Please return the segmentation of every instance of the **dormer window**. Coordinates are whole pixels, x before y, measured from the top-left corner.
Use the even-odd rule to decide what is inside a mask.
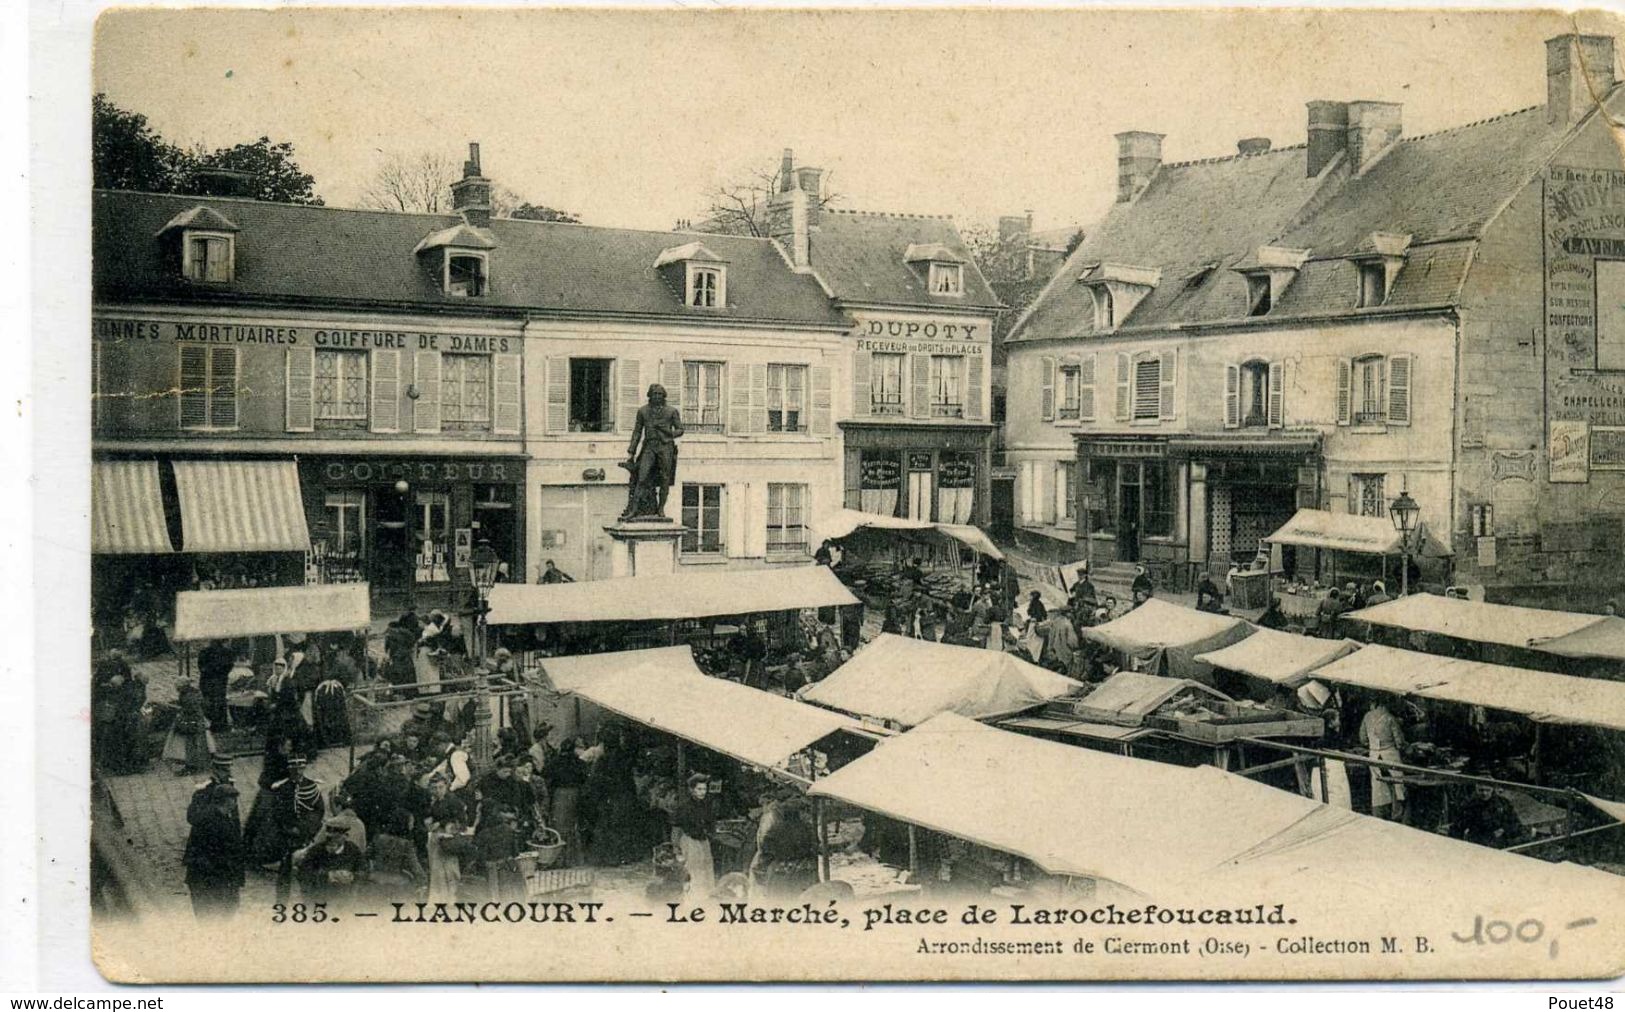
[[[725,292],[725,269],[719,265],[705,265],[690,263],[687,268],[686,295],[685,301],[687,305],[700,308],[719,308],[726,305]]]
[[[1411,235],[1375,232],[1369,235],[1358,251],[1350,256],[1358,268],[1357,307],[1362,308],[1381,306],[1385,303],[1394,281],[1404,263],[1405,255],[1411,242]]]
[[[464,222],[432,233],[419,242],[414,251],[446,296],[460,298],[482,297],[488,294],[491,251],[497,247],[496,241],[487,230],[476,228]]]
[[[1358,265],[1359,275],[1359,295],[1358,306],[1362,308],[1382,305],[1387,297],[1387,284],[1386,271],[1381,263],[1362,263]]]
[[[1160,283],[1161,273],[1159,269],[1108,263],[1088,264],[1079,279],[1089,290],[1094,306],[1094,330],[1098,332],[1110,331],[1122,326],[1136,307]]]
[[[938,295],[959,296],[964,294],[963,275],[963,265],[955,263],[934,262],[930,264],[928,281],[931,294]]]
[[[1247,276],[1249,316],[1262,316],[1267,314],[1272,307],[1272,289],[1270,276],[1266,274],[1252,274]]]
[[[946,243],[914,243],[905,248],[904,261],[917,269],[924,267],[927,293],[934,296],[961,297],[965,294],[964,281],[964,258]]]
[[[674,291],[680,290],[684,305],[692,308],[709,309],[725,309],[727,305],[727,262],[700,242],[690,243],[665,249],[657,256],[654,266]]]
[[[465,251],[456,251],[448,249],[445,256],[445,275],[442,287],[447,295],[458,297],[480,297],[485,295],[487,290],[487,254]]]
[[[1261,245],[1254,254],[1232,268],[1246,278],[1247,292],[1247,316],[1265,316],[1279,304],[1283,295],[1309,257],[1310,250]]]
[[[1104,284],[1090,287],[1090,292],[1094,302],[1094,311],[1095,319],[1094,328],[1098,331],[1108,331],[1116,328],[1116,321],[1114,309],[1114,301],[1110,290]]]
[[[233,279],[234,251],[234,237],[229,233],[204,232],[188,230],[184,234],[182,250],[182,272],[184,277],[190,281],[202,283],[230,283]]]

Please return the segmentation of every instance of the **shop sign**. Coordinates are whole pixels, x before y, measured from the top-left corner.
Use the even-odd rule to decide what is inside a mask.
[[[1585,420],[1563,419],[1554,419],[1549,422],[1548,479],[1550,483],[1586,483],[1589,479],[1589,425]]]
[[[974,488],[975,470],[973,461],[960,459],[942,460],[938,470],[938,486],[947,489],[961,489]]]
[[[886,458],[866,458],[861,463],[861,488],[872,490],[898,489],[900,482],[900,463],[894,456]]]
[[[507,353],[520,351],[520,339],[516,336],[433,333],[412,330],[358,329],[306,325],[290,326],[251,321],[212,322],[95,317],[93,321],[93,338],[98,341],[119,342],[191,343],[241,345],[265,345],[340,350],[394,349],[399,350],[435,350],[464,353]]]
[[[454,532],[454,567],[460,569],[469,569],[471,565],[472,528],[457,528]]]
[[[1115,457],[1137,457],[1146,458],[1166,456],[1167,443],[1161,442],[1119,441],[1098,441],[1083,444],[1091,455]]]
[[[938,354],[978,354],[984,349],[976,344],[942,345],[943,351],[916,343],[922,340],[974,342],[980,340],[981,323],[954,322],[926,320],[869,320],[860,321],[856,332],[858,349],[883,352],[896,351],[927,351]],[[911,343],[900,345],[899,340]]]
[[[932,451],[907,451],[907,467],[910,472],[928,472],[933,470]]]
[[[1607,426],[1598,426],[1591,429],[1590,444],[1590,469],[1612,471],[1625,470],[1625,427]]]
[[[1554,165],[1547,167],[1544,189],[1545,372],[1547,380],[1546,402],[1554,414],[1600,426],[1625,426],[1625,381],[1607,371],[1625,369],[1625,341],[1619,338],[1623,318],[1617,292],[1619,259],[1625,255],[1625,171]],[[1585,481],[1583,476],[1557,477],[1555,466],[1551,481]],[[1581,468],[1566,473],[1581,476]]]
[[[371,483],[392,484],[397,481],[448,483],[470,482],[511,483],[521,480],[520,464],[504,461],[469,460],[401,461],[358,459],[333,459],[319,465],[319,476],[329,483]]]

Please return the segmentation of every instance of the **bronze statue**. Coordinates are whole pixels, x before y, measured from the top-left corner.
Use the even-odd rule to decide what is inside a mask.
[[[666,519],[665,510],[670,487],[674,484],[678,450],[676,440],[684,434],[678,410],[666,404],[666,389],[658,383],[650,386],[647,393],[647,403],[638,410],[628,450],[628,458],[620,465],[629,471],[629,489],[627,506],[620,519],[624,521],[636,519]]]

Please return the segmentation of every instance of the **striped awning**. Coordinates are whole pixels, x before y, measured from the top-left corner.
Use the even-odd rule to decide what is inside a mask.
[[[294,461],[174,461],[174,467],[182,519],[182,550],[186,553],[308,551],[309,537],[301,496],[297,467]]]
[[[166,525],[161,497],[157,461],[94,461],[92,472],[91,549],[94,554],[167,554],[173,551]]]

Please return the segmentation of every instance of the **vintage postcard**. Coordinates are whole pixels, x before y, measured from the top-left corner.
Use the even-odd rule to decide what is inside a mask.
[[[1625,20],[1602,13],[1330,10],[149,9],[107,10],[95,33],[90,122],[89,726],[93,952],[116,982],[1597,979],[1625,973],[1625,293]]]

